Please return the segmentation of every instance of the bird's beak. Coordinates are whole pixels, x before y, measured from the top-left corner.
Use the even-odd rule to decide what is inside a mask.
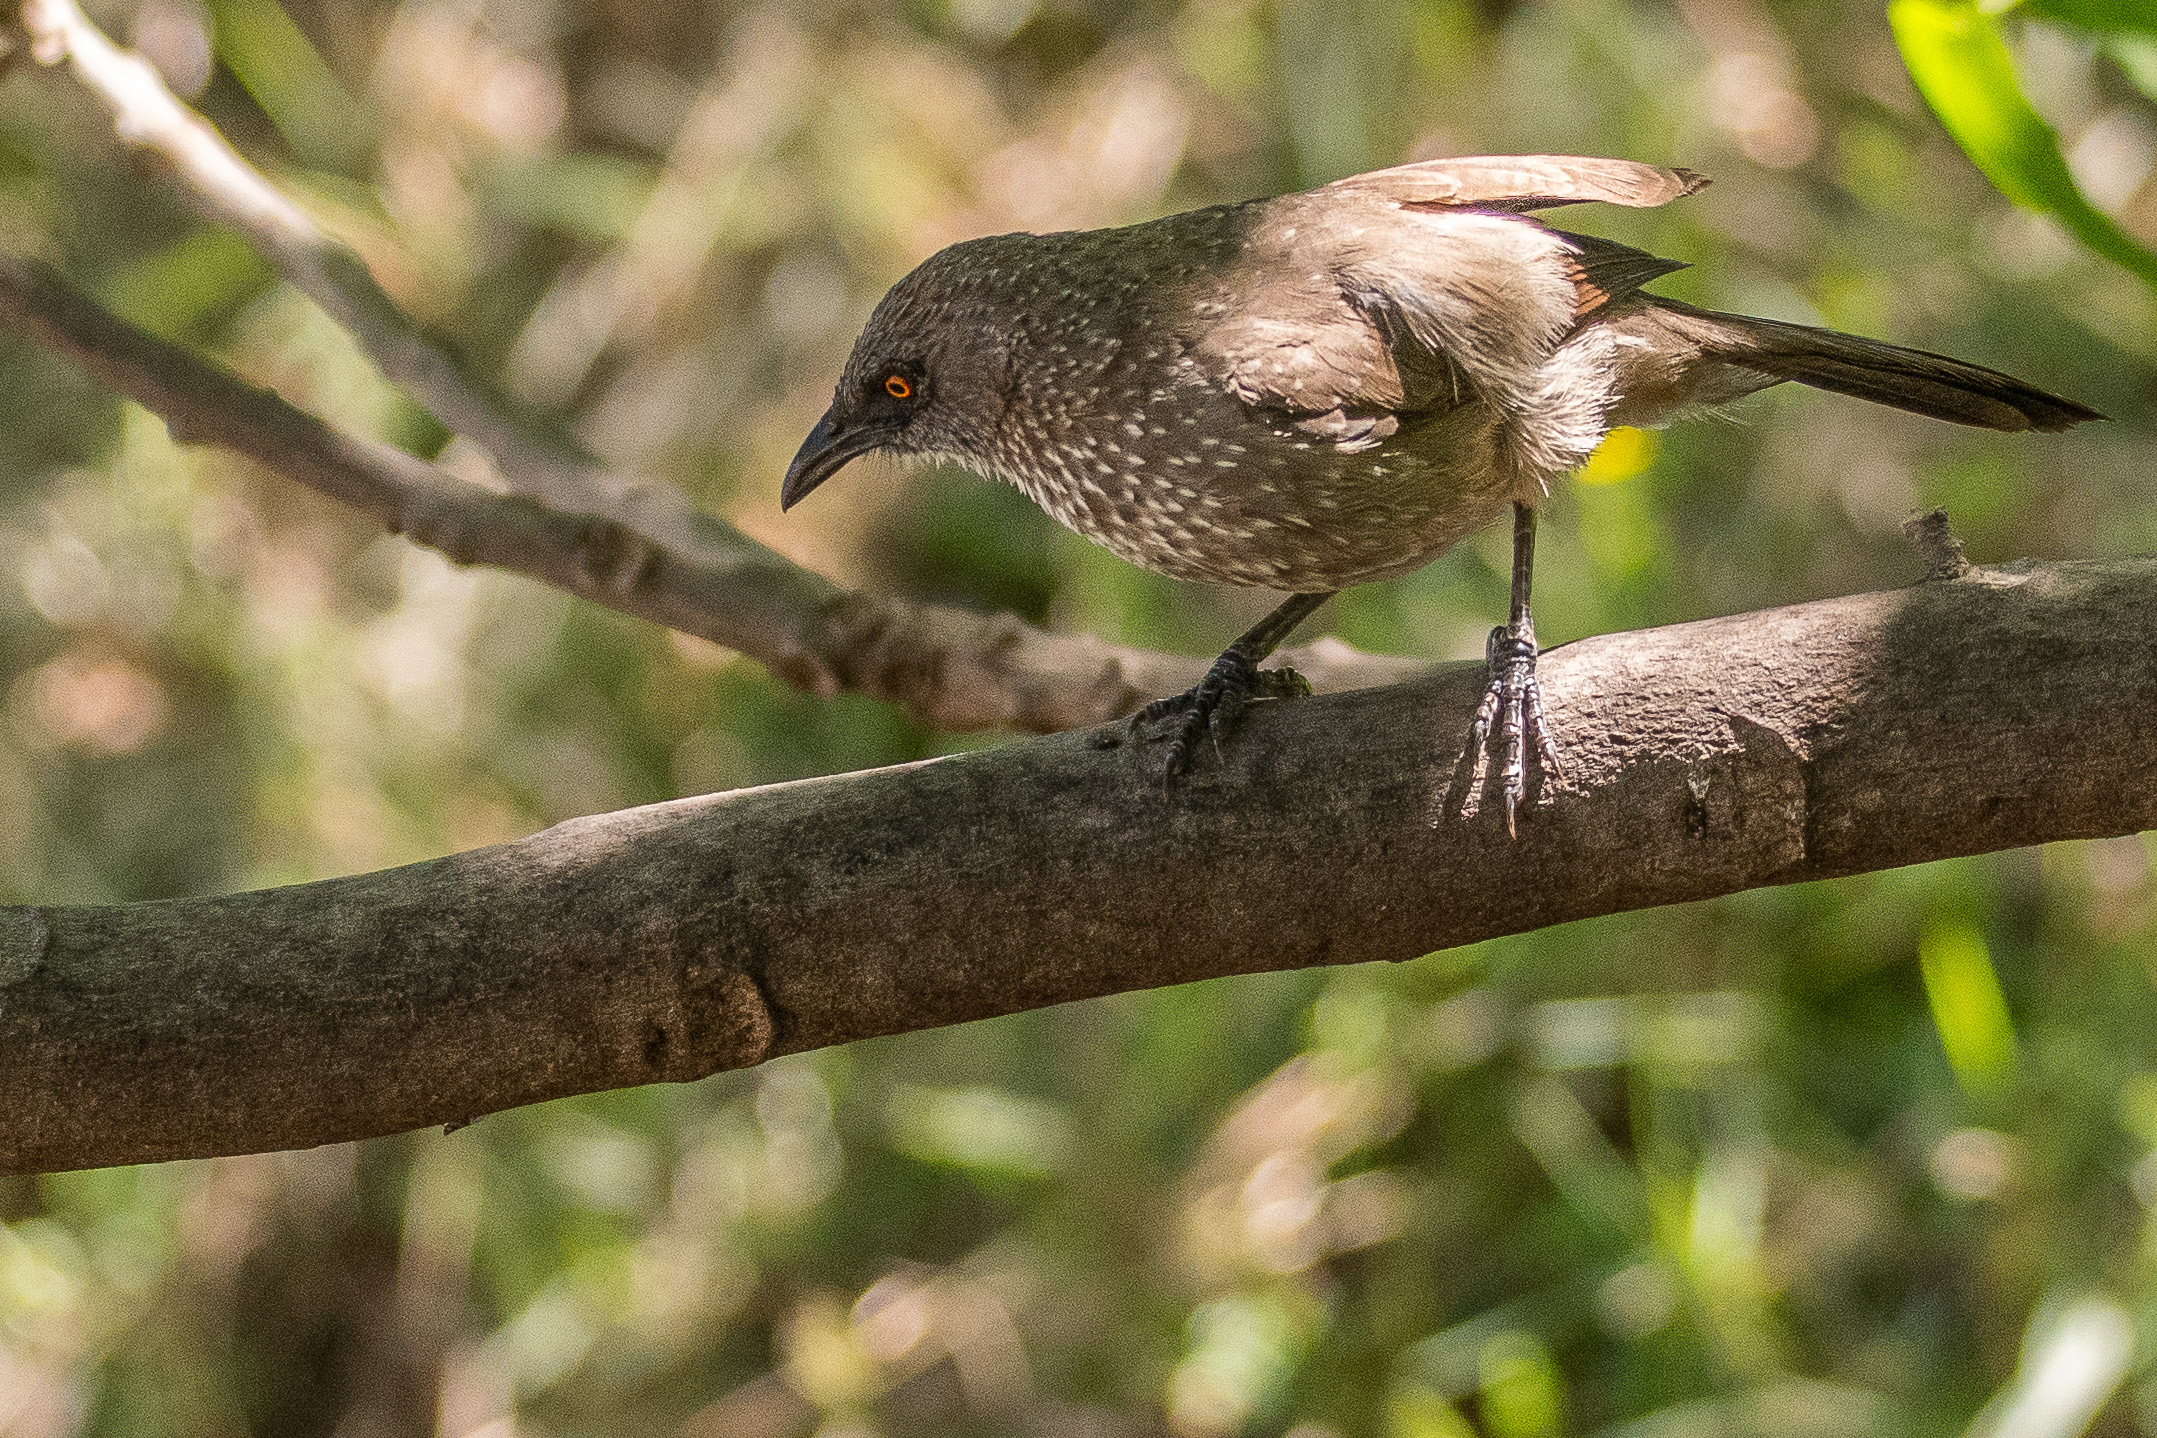
[[[843,467],[850,459],[880,446],[892,436],[888,427],[872,424],[847,427],[837,420],[833,411],[827,411],[808,434],[786,472],[781,493],[781,510],[788,510]]]

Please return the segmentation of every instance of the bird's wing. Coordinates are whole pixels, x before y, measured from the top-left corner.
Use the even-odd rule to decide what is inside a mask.
[[[1584,320],[1633,296],[1647,284],[1660,277],[1690,267],[1686,262],[1665,259],[1614,241],[1553,230],[1573,251],[1566,265],[1575,289],[1574,313],[1577,320]]]
[[[1528,408],[1542,363],[1580,322],[1595,277],[1581,263],[1586,257],[1569,238],[1525,217],[1467,209],[1425,209],[1381,200],[1339,217],[1331,274],[1348,303],[1374,321],[1390,337],[1395,356],[1427,355],[1458,368],[1474,393],[1509,410]]]
[[[1274,290],[1267,305],[1249,307],[1207,328],[1200,346],[1214,372],[1244,403],[1297,416],[1323,414],[1332,411],[1391,412],[1410,405],[1416,376],[1403,374],[1389,339],[1372,317],[1349,305],[1329,285],[1324,292],[1307,296]]]
[[[1378,192],[1403,205],[1500,210],[1515,213],[1591,201],[1641,208],[1658,206],[1694,193],[1710,183],[1707,177],[1686,169],[1657,167],[1621,159],[1537,155],[1506,157],[1459,157],[1419,162],[1345,178],[1324,189]]]
[[[1428,182],[1389,188],[1370,183],[1431,168],[1409,165],[1272,203],[1243,238],[1232,289],[1195,337],[1194,349],[1214,379],[1248,405],[1288,416],[1291,422],[1346,448],[1378,443],[1407,419],[1480,397],[1517,413],[1534,408],[1544,362],[1569,333],[1679,265],[1614,242],[1560,232],[1515,211],[1528,205],[1438,203]],[[1443,163],[1504,167],[1513,187],[1532,179],[1585,191],[1599,177],[1602,189],[1570,198],[1612,198],[1626,175],[1639,172],[1627,194],[1647,195],[1651,176],[1666,176],[1680,194],[1689,180],[1627,162],[1531,158]],[[1494,180],[1483,191],[1457,185],[1453,194],[1488,194],[1505,187]],[[1533,166],[1591,166],[1567,176]]]

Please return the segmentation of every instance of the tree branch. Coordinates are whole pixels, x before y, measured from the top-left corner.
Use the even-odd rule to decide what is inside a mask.
[[[234,231],[350,332],[381,368],[446,425],[476,442],[494,459],[514,494],[504,497],[379,444],[350,436],[103,313],[49,272],[0,256],[0,312],[167,420],[181,437],[233,448],[458,560],[512,569],[594,601],[741,650],[801,689],[824,695],[850,689],[900,703],[923,720],[952,731],[1009,728],[1042,733],[1101,722],[1197,682],[1205,662],[1045,632],[1008,615],[991,617],[844,591],[692,505],[673,485],[610,475],[567,440],[540,441],[426,341],[375,282],[358,254],[329,236],[164,85],[148,62],[118,49],[71,0],[24,0],[20,17],[37,60],[68,69],[111,112],[120,138],[155,155],[201,213]],[[1322,691],[1382,684],[1427,667],[1416,660],[1362,655],[1336,640],[1284,654]]]
[[[462,563],[483,563],[526,575],[595,602],[739,649],[803,690],[826,694],[849,688],[902,703],[919,716],[952,731],[1002,727],[1049,732],[1101,722],[1197,681],[1205,662],[1038,630],[1010,616],[992,617],[850,593],[701,515],[666,538],[611,513],[566,511],[527,496],[495,493],[379,442],[351,435],[104,312],[49,270],[0,253],[0,315],[164,419],[178,439],[231,448]],[[1336,641],[1322,641],[1289,654],[1321,690],[1367,687],[1428,667],[1412,659],[1363,655]]]
[[[234,230],[282,275],[346,328],[389,377],[403,386],[445,425],[485,448],[509,475],[522,477],[532,495],[575,504],[598,478],[596,462],[562,438],[543,443],[508,415],[501,400],[475,385],[425,339],[376,282],[358,253],[323,232],[313,219],[229,145],[215,127],[177,98],[148,61],[117,48],[72,0],[23,0],[20,15],[33,57],[48,67],[65,64],[78,82],[111,113],[118,137],[160,159],[179,188],[205,218]]]
[[[571,1093],[703,1075],[790,1052],[1206,976],[1389,959],[1595,915],[2052,840],[2128,833],[2157,824],[2157,561],[1980,568],[1957,580],[1582,642],[1546,654],[1542,684],[1577,787],[1531,806],[1513,843],[1495,813],[1459,820],[1460,745],[1483,682],[1477,665],[1387,689],[1253,708],[1230,745],[1167,798],[1151,778],[1158,753],[1100,729],[927,763],[693,799],[570,822],[527,840],[376,874],[226,897],[115,907],[0,910],[0,1172],[56,1169],[317,1144],[448,1122]]]

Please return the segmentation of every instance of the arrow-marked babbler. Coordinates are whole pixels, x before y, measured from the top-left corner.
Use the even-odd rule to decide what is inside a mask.
[[[1699,190],[1707,180],[1689,171],[1597,158],[1533,156],[1439,159],[1352,177],[1306,192],[1204,209],[1117,229],[971,239],[935,254],[889,290],[856,342],[830,406],[790,464],[781,498],[789,509],[855,456],[875,450],[948,459],[1015,485],[1062,523],[1134,563],[1178,578],[1289,591],[1291,597],[1229,647],[1192,691],[1141,710],[1140,724],[1179,714],[1166,754],[1171,777],[1211,725],[1254,696],[1294,692],[1301,681],[1257,665],[1333,592],[1416,569],[1512,506],[1514,550],[1510,619],[1488,638],[1489,688],[1471,731],[1473,778],[1463,811],[1475,812],[1494,719],[1504,736],[1503,801],[1509,830],[1525,790],[1526,744],[1533,738],[1547,783],[1561,772],[1541,711],[1529,601],[1536,504],[1616,426],[1655,426],[1788,380],[1965,425],[2054,432],[2101,415],[1986,367],[1822,329],[1714,312],[1647,294],[1642,286],[1684,265],[1545,224],[1527,213],[1588,200],[1651,208]]]

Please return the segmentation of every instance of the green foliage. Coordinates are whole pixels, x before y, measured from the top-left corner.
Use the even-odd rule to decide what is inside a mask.
[[[2140,0],[2030,0],[2027,7],[2031,12],[2072,24],[2093,32],[2135,32],[2157,36],[2157,12]]]
[[[342,168],[362,155],[368,137],[354,119],[364,113],[306,35],[275,0],[212,0],[207,13],[219,58],[255,100],[296,155],[312,165]]]
[[[1889,14],[1903,58],[1928,103],[1975,164],[2013,201],[2057,217],[2077,238],[2098,252],[2157,286],[2157,252],[2135,242],[2080,192],[2061,152],[2057,134],[2024,96],[2016,77],[2013,60],[1994,20],[1972,0],[1890,0]],[[2157,35],[2157,10],[2139,0],[2056,0],[2033,9],[2097,31],[2134,31]]]
[[[1391,967],[1220,980],[783,1059],[754,1072],[498,1114],[468,1128],[295,1154],[0,1181],[0,1434],[172,1435],[1068,1435],[1296,1438],[2157,1433],[2157,874],[2148,840],[2127,837],[1797,888],[1547,931]],[[1546,641],[1913,582],[1899,521],[1944,502],[1978,562],[2157,549],[2157,299],[1992,190],[1919,105],[1875,0],[1774,0],[1768,4],[929,0],[894,8],[216,0],[204,111],[363,252],[385,288],[482,374],[632,472],[657,475],[846,582],[1022,613],[1131,642],[1211,653],[1268,602],[1168,584],[1070,539],[1015,495],[946,471],[851,470],[782,520],[777,478],[881,289],[937,245],[988,230],[1116,223],[1430,152],[1610,152],[1704,169],[1716,186],[1662,212],[1569,211],[1564,222],[1696,263],[1659,287],[1689,301],[1846,326],[2011,369],[2116,417],[2057,438],[1978,435],[1811,393],[1768,393],[1719,420],[1621,437],[1552,503],[1539,547],[1538,618]],[[959,743],[873,701],[800,696],[741,659],[497,574],[459,570],[225,455],[190,449],[18,335],[0,333],[0,897],[31,902],[134,900],[312,879],[495,842],[613,806],[933,755]],[[64,78],[20,65],[0,83],[0,242],[58,261],[110,305],[361,432],[432,453],[448,442],[323,316],[131,162]],[[2006,21],[1904,0],[1925,91],[1944,83],[2020,199],[2090,207],[2137,246],[2157,241],[2157,57],[2140,0],[2029,5]],[[1369,648],[1470,658],[1505,602],[1506,535],[1493,531],[1409,578],[1345,595],[1318,622]],[[191,6],[151,4],[132,23],[143,46],[183,58]],[[1189,942],[1233,951],[1236,917]]]

